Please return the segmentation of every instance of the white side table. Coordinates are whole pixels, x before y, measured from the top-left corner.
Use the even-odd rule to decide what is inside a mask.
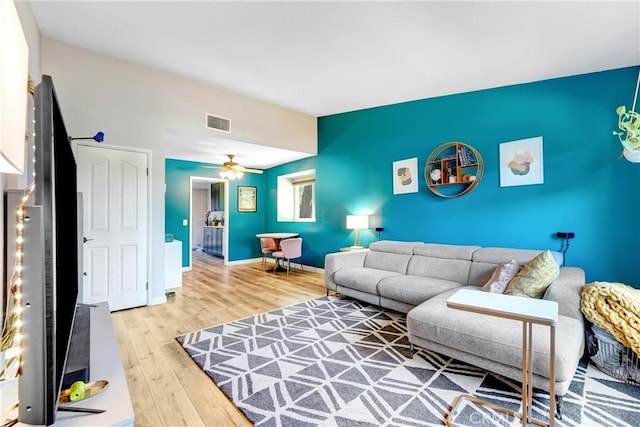
[[[523,326],[522,341],[522,412],[518,413],[508,409],[469,395],[461,395],[454,401],[453,406],[447,418],[447,425],[454,425],[449,419],[455,414],[458,404],[464,399],[522,419],[522,426],[532,423],[539,425],[554,427],[555,420],[555,329],[558,319],[558,304],[554,301],[527,298],[467,289],[460,289],[447,300],[447,306],[451,308],[521,321]],[[532,415],[532,401],[533,393],[532,376],[533,372],[532,359],[532,324],[537,324],[549,326],[550,332],[549,423],[536,419]]]
[[[178,240],[174,240],[170,242],[165,242],[165,289],[180,287],[182,287],[182,242]]]

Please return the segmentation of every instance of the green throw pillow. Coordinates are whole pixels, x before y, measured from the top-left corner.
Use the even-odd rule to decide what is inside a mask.
[[[510,282],[504,294],[534,298],[542,298],[547,288],[559,275],[559,267],[549,250],[546,250],[535,257],[523,266],[516,276]]]

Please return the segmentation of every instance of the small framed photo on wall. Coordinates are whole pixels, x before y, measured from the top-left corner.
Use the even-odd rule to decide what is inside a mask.
[[[543,137],[534,137],[525,139],[502,143],[499,146],[499,155],[500,187],[541,184],[544,184],[543,153]]]
[[[417,157],[393,162],[393,194],[402,194],[418,192],[418,166]]]
[[[237,206],[238,212],[257,212],[257,190],[255,186],[237,186]]]

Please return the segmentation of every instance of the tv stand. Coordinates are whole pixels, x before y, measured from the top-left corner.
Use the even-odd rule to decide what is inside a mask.
[[[68,411],[57,410],[56,421],[53,425],[62,427],[71,426],[134,426],[134,415],[120,353],[114,331],[110,312],[107,302],[92,304],[90,323],[90,371],[91,381],[106,380],[110,383],[107,388],[99,394],[86,400],[65,406]],[[72,411],[76,407],[86,409],[106,410],[102,413],[88,413]]]
[[[91,381],[106,379],[109,383],[107,388],[99,394],[90,398],[65,406],[65,410],[56,412],[56,420],[53,426],[60,427],[88,427],[103,426],[134,427],[134,415],[120,354],[114,331],[108,302],[92,304],[90,322],[90,333],[91,345],[90,349]],[[86,410],[105,410],[100,413],[90,413]],[[29,424],[18,422],[16,426],[29,426]],[[17,415],[17,407],[10,418]]]

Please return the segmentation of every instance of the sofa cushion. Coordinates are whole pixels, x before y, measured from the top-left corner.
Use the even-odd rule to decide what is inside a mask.
[[[559,267],[549,250],[542,252],[526,264],[511,281],[505,291],[505,294],[534,298],[542,298],[546,290],[549,286],[559,275]]]
[[[414,305],[418,305],[438,294],[447,290],[460,287],[460,283],[453,281],[410,275],[404,276],[395,276],[382,279],[378,284],[378,292],[380,296]]]
[[[520,265],[524,265],[542,252],[543,250],[494,247],[486,247],[474,251],[472,258],[473,261],[497,264],[502,264],[510,260],[515,259]],[[562,254],[555,251],[550,251],[553,257],[559,265],[562,264]]]
[[[413,255],[406,254],[390,253],[374,251],[370,251],[367,255],[364,262],[364,267],[393,272],[401,274],[406,274],[409,261]]]
[[[383,252],[401,254],[406,254],[411,255],[415,246],[423,242],[416,242],[394,241],[383,240],[381,241],[372,242],[369,246],[369,250],[377,252]]]
[[[423,243],[421,244],[416,244],[413,249],[413,254],[439,258],[443,258],[463,260],[472,260],[472,255],[476,250],[480,249],[480,246],[450,245],[446,244]]]
[[[481,248],[473,252],[472,257],[472,263],[469,274],[468,284],[482,286],[490,278],[496,267],[500,266],[509,261],[515,259],[519,265],[524,265],[539,254],[541,250],[522,249],[512,248],[486,247],[488,248]],[[559,265],[562,263],[562,253],[551,251],[554,258]]]
[[[414,255],[408,263],[407,274],[447,280],[456,282],[460,285],[466,285],[467,283],[471,260],[465,260],[434,257],[431,256]]]
[[[514,320],[460,310],[447,307],[446,301],[457,289],[453,289],[435,296],[411,310],[407,315],[407,325],[410,337],[414,335],[427,340],[442,344],[457,350],[477,355],[516,368],[521,367],[522,353],[522,322]],[[556,327],[556,382],[569,381],[574,375],[577,363],[582,355],[584,334],[583,322],[570,317],[559,315]],[[533,325],[533,372],[549,378],[549,327],[541,325]],[[480,287],[471,287],[481,292]]]
[[[496,268],[490,279],[482,286],[482,290],[495,293],[504,293],[510,281],[515,277],[518,272],[520,267],[515,260],[511,260],[511,261],[501,266]]]
[[[398,273],[390,271],[371,268],[356,267],[352,268],[347,268],[336,271],[334,277],[336,283],[340,286],[348,287],[354,289],[376,295],[378,294],[377,287],[378,283],[384,278],[392,276],[403,276]]]

